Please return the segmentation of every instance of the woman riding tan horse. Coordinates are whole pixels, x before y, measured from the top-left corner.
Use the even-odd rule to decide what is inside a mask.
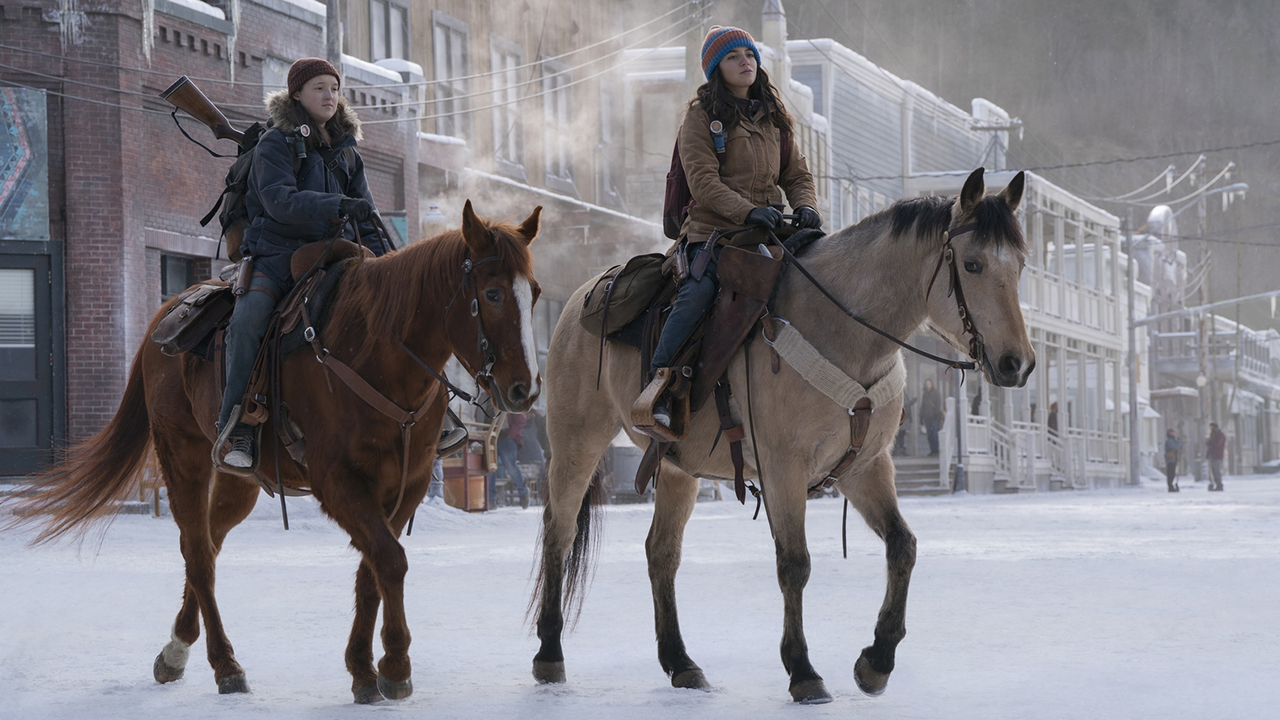
[[[867,693],[881,693],[893,668],[895,649],[905,634],[905,600],[916,551],[915,538],[898,510],[891,450],[902,412],[903,367],[898,346],[849,319],[794,267],[780,276],[773,313],[763,321],[764,340],[751,341],[733,357],[727,375],[734,389],[733,420],[745,424],[744,454],[760,488],[777,549],[777,574],[785,605],[781,652],[794,701],[823,703],[831,698],[809,660],[801,613],[802,594],[811,571],[805,536],[806,498],[809,490],[832,481],[886,544],[888,587],[871,646],[865,648],[853,668],[858,685]],[[922,198],[900,201],[887,210],[815,242],[798,258],[841,305],[901,341],[926,324],[963,353],[972,353],[989,381],[1002,387],[1023,386],[1035,363],[1016,292],[1026,250],[1014,213],[1022,196],[1024,178],[1020,173],[996,196],[986,197],[981,168],[968,178],[958,199]],[[583,296],[597,281],[592,278],[567,302],[550,344],[546,367],[548,387],[547,426],[551,447],[540,576],[535,598],[540,646],[532,667],[539,682],[565,681],[561,636],[566,612],[580,599],[589,565],[591,518],[586,495],[597,463],[620,427],[641,447],[650,439],[629,427],[630,410],[641,388],[637,350],[611,341],[604,352],[600,388],[582,379],[595,376],[598,341],[578,323]],[[683,531],[697,499],[698,478],[733,478],[728,442],[716,443],[720,426],[716,414],[703,411],[693,416],[688,435],[663,458],[656,485],[654,518],[646,546],[654,602],[659,661],[675,687],[706,688],[706,677],[686,652],[677,619],[674,580],[680,562]],[[874,400],[860,448],[846,465],[853,443],[855,412],[822,383],[813,384],[792,363],[808,368],[824,358],[828,366],[823,374],[867,389]],[[800,364],[784,345],[799,347],[801,336],[819,358]],[[786,362],[773,360],[774,347]]]
[[[413,691],[403,593],[407,559],[398,537],[426,493],[448,399],[437,377],[452,354],[473,374],[501,411],[526,412],[542,389],[532,339],[531,311],[538,294],[528,247],[539,231],[540,206],[519,226],[478,219],[467,201],[461,227],[380,258],[356,260],[341,279],[315,354],[308,348],[283,360],[281,397],[306,439],[305,468],[281,452],[278,460],[285,488],[309,488],[325,513],[347,532],[362,557],[355,579],[355,618],[345,655],[356,703],[406,697]],[[159,461],[186,566],[186,587],[170,640],[153,664],[156,679],[162,683],[181,678],[203,616],[209,657],[220,693],[248,692],[248,683],[225,633],[214,594],[215,559],[229,530],[247,517],[262,490],[253,479],[211,470],[211,452],[220,397],[213,364],[193,356],[169,357],[147,341],[136,355],[119,411],[102,431],[71,452],[69,459],[37,481],[38,493],[18,502],[17,522],[43,522],[41,541],[84,530],[94,521],[111,517],[117,501],[129,492],[152,444]],[[275,443],[264,443],[262,469],[269,486],[277,487]],[[362,393],[337,370],[316,360],[333,357],[369,384]],[[379,604],[383,604],[382,640],[385,653],[375,670],[372,642]],[[152,322],[152,331],[168,306]]]

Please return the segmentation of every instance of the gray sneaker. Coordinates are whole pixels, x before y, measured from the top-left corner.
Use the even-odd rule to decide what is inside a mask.
[[[662,406],[654,407],[653,416],[656,423],[666,428],[670,429],[672,420],[670,410]]]
[[[224,463],[229,466],[244,469],[253,468],[255,452],[254,434],[233,434],[229,440],[230,449],[223,459]]]

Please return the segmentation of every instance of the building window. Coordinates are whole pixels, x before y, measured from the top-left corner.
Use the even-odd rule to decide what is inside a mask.
[[[519,67],[522,63],[523,56],[521,47],[497,36],[491,35],[491,70],[493,74],[493,140],[495,167],[498,171],[523,181],[526,177],[524,166],[524,130],[519,102],[521,94]]]
[[[618,94],[615,83],[603,80],[600,84],[600,141],[595,145],[596,180],[598,184],[596,191],[596,202],[616,207],[625,207],[621,194],[617,187],[617,181],[620,176],[618,170],[622,162],[621,149],[615,140],[621,138],[622,134],[617,126],[622,121],[617,110]]]
[[[464,96],[468,93],[469,83],[465,78],[469,73],[469,30],[467,24],[439,11],[433,11],[434,78],[438,82],[435,86],[436,100],[432,114],[436,114],[436,133],[469,140],[470,123],[467,111],[469,103]]]
[[[387,0],[370,0],[370,56],[373,61],[391,58],[409,60],[409,9]]]
[[[546,183],[548,188],[577,197],[578,193],[573,181],[570,122],[572,86],[572,78],[565,65],[560,63],[544,62],[542,84],[544,115],[544,162]]]
[[[174,255],[161,254],[160,258],[161,270],[161,298],[162,302],[182,292],[195,283],[194,272],[194,262],[192,258]]]

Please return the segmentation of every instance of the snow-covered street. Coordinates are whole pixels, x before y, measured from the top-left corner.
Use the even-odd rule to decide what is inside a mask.
[[[883,697],[869,698],[857,691],[851,669],[860,649],[869,643],[884,588],[883,546],[855,516],[850,518],[850,558],[840,558],[840,502],[811,501],[808,526],[814,571],[804,600],[811,657],[836,700],[820,708],[792,706],[778,652],[782,614],[767,523],[734,502],[700,502],[689,526],[677,589],[686,644],[716,690],[710,693],[672,689],[657,663],[643,545],[652,505],[608,507],[597,573],[579,623],[566,642],[567,685],[539,688],[529,672],[537,644],[525,621],[541,508],[470,515],[435,505],[420,508],[413,536],[405,539],[411,565],[405,593],[413,639],[414,695],[404,702],[354,707],[343,662],[356,557],[342,532],[305,500],[290,500],[292,531],[281,530],[277,503],[264,495],[252,517],[231,534],[220,559],[217,591],[225,623],[253,692],[246,696],[219,696],[199,641],[183,679],[165,687],[152,681],[151,662],[167,639],[183,583],[176,528],[169,518],[120,516],[101,544],[28,549],[25,535],[0,535],[0,717],[47,718],[364,717],[389,713],[441,718],[828,718],[1253,718],[1267,716],[1280,702],[1280,477],[1227,478],[1225,493],[1211,495],[1185,478],[1181,494],[1168,494],[1155,482],[1134,490],[902,499],[903,512],[919,539],[919,555],[908,605],[908,635],[899,648],[896,670]]]

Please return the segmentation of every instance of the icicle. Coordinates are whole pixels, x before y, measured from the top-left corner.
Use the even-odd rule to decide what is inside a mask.
[[[149,68],[151,64],[152,52],[154,45],[155,24],[154,5],[154,0],[141,0],[142,18],[142,50]]]
[[[236,65],[236,54],[235,49],[238,32],[238,25],[240,17],[239,10],[239,0],[227,0],[227,8],[228,20],[232,23],[232,28],[227,38],[228,59],[230,67],[230,79],[233,85],[235,81]]]

